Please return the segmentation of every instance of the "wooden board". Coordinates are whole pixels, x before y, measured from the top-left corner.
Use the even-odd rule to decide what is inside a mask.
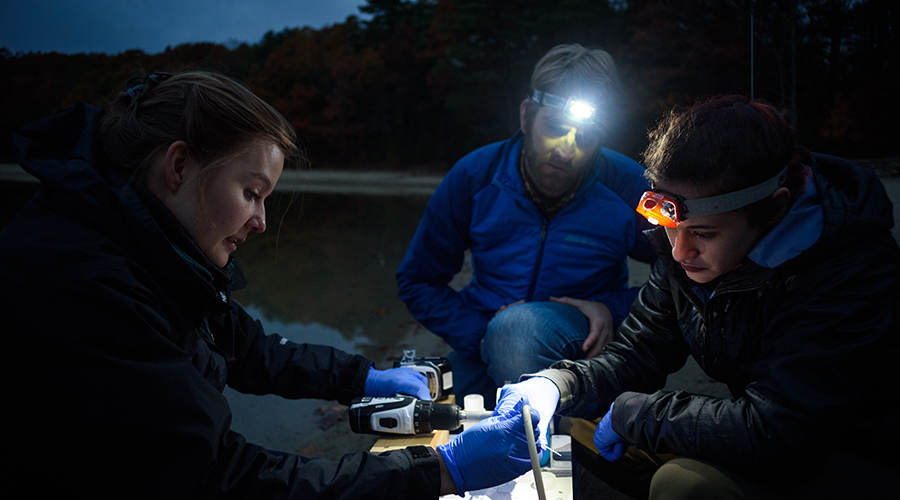
[[[374,453],[379,453],[419,445],[429,446],[433,448],[440,444],[446,444],[449,440],[449,431],[445,430],[439,430],[429,434],[407,435],[386,435],[379,438],[370,451]],[[455,395],[449,395],[449,396],[436,402],[443,404],[455,404]]]
[[[388,436],[380,438],[371,449],[370,452],[377,453],[406,448],[412,446],[420,445],[429,446],[433,448],[440,444],[446,444],[449,440],[449,431],[441,430],[428,434],[414,435]]]

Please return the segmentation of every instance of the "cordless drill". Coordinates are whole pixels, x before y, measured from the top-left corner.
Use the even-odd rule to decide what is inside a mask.
[[[430,433],[435,430],[456,430],[465,422],[477,422],[490,417],[493,413],[489,411],[467,411],[454,404],[443,404],[398,394],[391,397],[364,397],[353,399],[350,408],[350,425],[353,432],[368,434],[399,434],[406,435]]]

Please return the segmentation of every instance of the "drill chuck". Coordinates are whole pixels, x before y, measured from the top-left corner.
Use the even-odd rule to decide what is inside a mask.
[[[392,397],[367,397],[357,398],[352,401],[350,409],[350,427],[355,433],[375,434],[426,434],[438,430],[454,430],[460,427],[464,421],[475,421],[490,417],[490,412],[474,412],[470,415],[456,404],[443,404],[402,395],[396,395]]]

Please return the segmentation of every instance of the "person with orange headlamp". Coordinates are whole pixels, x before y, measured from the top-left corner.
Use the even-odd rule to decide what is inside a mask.
[[[593,359],[560,362],[503,388],[498,408],[504,410],[523,401],[541,413],[594,419],[593,447],[573,441],[573,458],[587,470],[634,498],[886,498],[896,495],[900,469],[891,451],[900,445],[900,385],[893,365],[900,354],[900,249],[890,230],[894,221],[886,191],[874,173],[841,158],[811,153],[797,146],[794,131],[776,107],[739,96],[721,96],[668,116],[651,135],[651,144],[643,156],[651,187],[636,206],[637,212],[659,227],[645,232],[660,257],[608,349]],[[679,370],[691,355],[707,375],[728,385],[730,398],[663,390],[668,375]]]
[[[694,217],[699,217],[729,212],[742,208],[772,195],[784,182],[787,171],[787,166],[773,177],[762,183],[734,192],[716,196],[687,200],[676,194],[667,192],[659,189],[645,192],[635,210],[642,215],[652,224],[673,228],[689,216]]]

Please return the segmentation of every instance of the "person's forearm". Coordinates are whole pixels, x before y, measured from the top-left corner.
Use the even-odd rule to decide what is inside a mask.
[[[442,496],[450,494],[458,494],[458,490],[448,469],[443,460],[443,458],[439,451],[438,456],[440,467],[441,480],[440,487],[440,495]]]

